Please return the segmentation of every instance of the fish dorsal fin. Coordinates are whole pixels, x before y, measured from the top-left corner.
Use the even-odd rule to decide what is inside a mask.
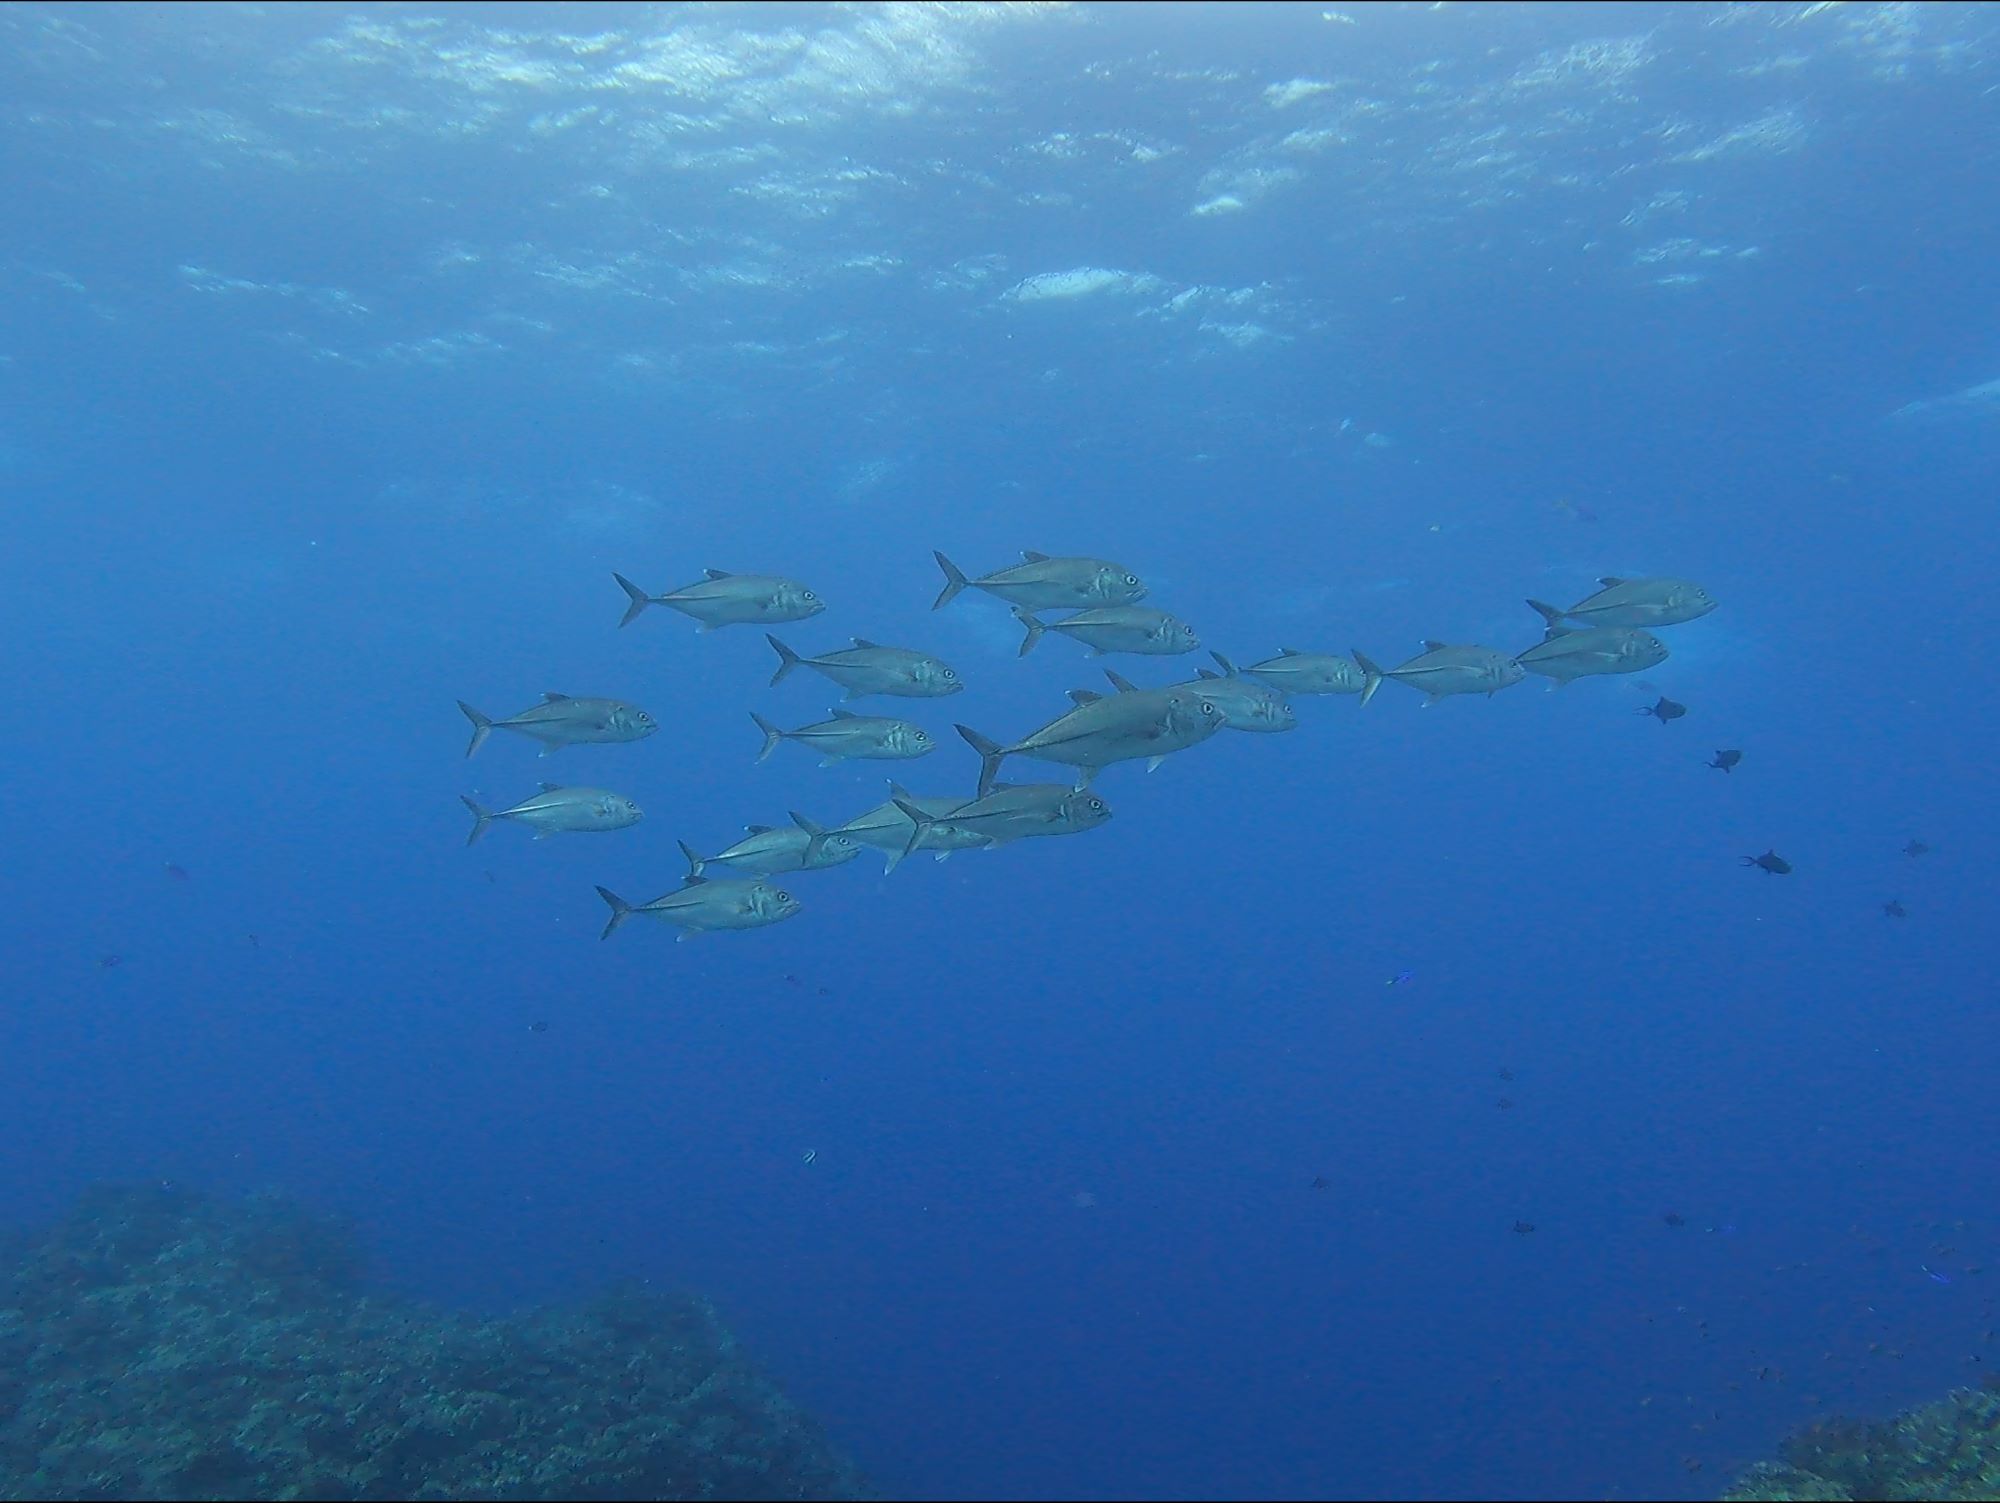
[[[1213,669],[1203,668],[1198,671],[1198,676],[1204,680],[1212,680],[1220,678],[1224,676]]]
[[[1436,640],[1426,639],[1421,643],[1426,652],[1433,652],[1446,650],[1448,644]]]
[[[1106,669],[1105,676],[1115,689],[1121,693],[1132,692],[1136,691],[1137,686],[1132,683],[1114,670]]]
[[[761,824],[749,824],[744,827],[747,833],[754,836],[769,833],[774,827]]]
[[[1211,650],[1210,656],[1225,675],[1236,676],[1238,671],[1236,667],[1228,658],[1218,651]]]
[[[564,702],[572,696],[552,691],[545,691],[543,698],[545,703]]]
[[[704,570],[704,576],[709,580],[720,580],[732,577],[730,572],[710,568]]]
[[[1280,655],[1286,657],[1302,655],[1299,650],[1288,647],[1281,647],[1279,651]]]
[[[1068,697],[1072,699],[1073,703],[1080,707],[1089,705],[1101,700],[1104,696],[1094,691],[1081,689],[1074,689],[1068,692]]]
[[[1607,587],[1616,587],[1625,584],[1626,580],[1620,577],[1604,576],[1599,579],[1600,585]]]
[[[1034,563],[1047,561],[1050,556],[1043,553],[1030,550],[1022,550],[1022,557],[1025,562]]]
[[[828,712],[830,718],[838,720],[864,718],[857,712],[836,707],[831,707]]]
[[[851,638],[853,645],[857,648],[874,648],[880,645],[870,640],[858,637]]]
[[[913,800],[915,796],[905,787],[892,779],[889,784],[892,801],[898,800],[907,801]]]
[[[552,793],[561,790],[562,785],[551,782],[544,781],[539,784],[540,790],[544,793]]]

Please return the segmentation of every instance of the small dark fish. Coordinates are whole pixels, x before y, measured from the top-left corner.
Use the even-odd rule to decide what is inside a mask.
[[[1906,910],[1899,900],[1892,900],[1882,904],[1882,910],[1885,916],[1898,919],[1907,917]]]
[[[1655,705],[1640,709],[1638,713],[1656,718],[1663,723],[1683,717],[1687,712],[1686,706],[1661,696]]]
[[[1513,1073],[1510,1069],[1503,1067],[1497,1071],[1498,1078],[1504,1081],[1511,1081],[1515,1078]]]
[[[529,1025],[530,1031],[538,1034],[548,1032],[549,1024],[544,1020],[536,1020]]]
[[[253,932],[245,936],[252,948],[261,948],[260,943],[259,936]]]
[[[816,988],[816,995],[822,997],[830,996],[830,989],[825,986],[820,986]]]
[[[1515,1104],[1511,1098],[1502,1097],[1497,1100],[1497,1107],[1502,1110],[1511,1110]]]
[[[1514,1233],[1523,1235],[1533,1233],[1536,1229],[1535,1224],[1521,1220],[1516,1220],[1513,1224],[1512,1229]]]
[[[1711,762],[1705,765],[1728,772],[1742,760],[1742,751],[1732,749],[1730,750],[1718,750]]]
[[[1678,1213],[1670,1211],[1663,1214],[1662,1219],[1668,1227],[1677,1228],[1685,1225],[1685,1218]]]
[[[1326,1191],[1329,1187],[1329,1181],[1322,1176],[1315,1176],[1311,1182],[1310,1189],[1314,1191]]]
[[[1771,850],[1767,850],[1763,855],[1742,857],[1742,865],[1757,867],[1772,875],[1790,874],[1793,869],[1791,864]]]
[[[111,969],[120,966],[123,962],[124,956],[113,953],[102,955],[98,961],[100,969]]]
[[[1912,838],[1903,848],[1903,852],[1907,857],[1915,858],[1928,853],[1931,848],[1920,840]]]
[[[164,873],[170,880],[179,881],[186,881],[190,879],[190,874],[187,869],[172,861],[164,862]]]
[[[797,986],[801,985],[800,979],[797,975],[790,973],[786,973],[782,978],[788,985]]]
[[[1413,978],[1413,971],[1404,970],[1397,973],[1385,982],[1385,986],[1393,986],[1410,982]]]

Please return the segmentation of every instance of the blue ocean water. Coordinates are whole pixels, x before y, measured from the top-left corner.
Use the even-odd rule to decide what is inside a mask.
[[[282,1191],[356,1219],[384,1282],[432,1302],[499,1311],[635,1277],[706,1292],[763,1365],[892,1496],[1666,1496],[1702,1493],[1827,1413],[1882,1413],[1984,1375],[2000,1249],[1995,1162],[1991,607],[2000,437],[2000,21],[1982,7],[1935,5],[719,6],[0,7],[0,617],[8,662],[1,1220],[43,1222],[103,1179]],[[1696,578],[1721,601],[1647,673],[1422,704],[1408,689],[1296,702],[1301,725],[1104,772],[1113,821],[1078,838],[786,878],[804,910],[771,929],[690,940],[637,924],[601,944],[597,885],[649,899],[749,822],[850,819],[900,775],[922,794],[970,790],[978,769],[952,723],[1011,739],[1054,715],[1105,666],[1054,635],[1023,660],[1004,606],[974,591],[936,613],[934,548],[981,572],[1031,549],[1112,557],[1238,662],[1291,646],[1401,661],[1426,637],[1524,650],[1541,630],[1524,597],[1579,601],[1603,574]],[[834,701],[742,625],[709,635],[657,608],[621,632],[615,570],[664,591],[710,567],[801,576],[830,608],[778,634],[810,651],[860,636],[940,653],[970,685],[949,701],[861,701],[923,722],[942,746],[922,762],[821,768],[794,746],[758,766],[752,710],[792,727]],[[508,715],[550,690],[631,699],[663,722],[651,740],[557,753],[502,734],[468,762],[458,699]],[[541,841],[502,827],[468,850],[461,794],[504,807],[550,777],[617,788],[648,811],[636,829]],[[1205,656],[1106,661],[1148,685],[1188,674]],[[1782,880],[1740,864],[1770,848],[1795,866]]]

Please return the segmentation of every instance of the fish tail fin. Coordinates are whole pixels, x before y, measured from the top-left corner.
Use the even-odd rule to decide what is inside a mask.
[[[895,855],[891,865],[914,852],[917,848],[925,830],[935,822],[935,817],[928,814],[913,803],[901,797],[896,796],[893,800],[906,817],[912,821],[912,829],[902,851]]]
[[[600,936],[601,940],[608,939],[635,910],[634,907],[601,885],[595,889],[610,907],[611,913],[606,925]]]
[[[623,589],[629,598],[629,604],[619,624],[620,628],[630,625],[652,602],[652,598],[644,591],[627,578],[614,572],[614,579]]]
[[[775,636],[767,633],[767,641],[779,655],[781,662],[769,681],[773,687],[783,680],[791,670],[799,665],[803,659]]]
[[[1351,655],[1364,676],[1364,685],[1359,702],[1363,707],[1372,699],[1384,677],[1382,669],[1365,655],[1357,650],[1351,650]]]
[[[790,817],[796,826],[805,832],[809,837],[803,860],[808,867],[816,861],[826,840],[832,832],[796,811],[788,811]]]
[[[475,823],[467,837],[466,844],[469,846],[477,842],[497,816],[492,812],[483,808],[469,797],[461,795],[462,801],[474,816]]]
[[[967,726],[958,723],[955,727],[961,736],[981,758],[981,769],[977,796],[984,797],[990,792],[997,777],[1002,760],[1006,754],[1000,745]]]
[[[1238,675],[1238,670],[1231,660],[1218,651],[1211,650],[1210,655],[1225,675],[1233,677]]]
[[[765,760],[780,743],[785,733],[753,710],[752,718],[764,735],[764,742],[756,760],[760,763]]]
[[[1545,625],[1551,632],[1562,627],[1565,613],[1544,602],[1529,598],[1526,603],[1544,619]]]
[[[1025,628],[1025,635],[1017,654],[1025,658],[1048,629],[1034,615],[1019,607],[1015,607],[1012,613],[1016,620]]]
[[[458,701],[458,706],[473,725],[472,735],[465,755],[469,758],[478,751],[487,738],[494,724],[492,720],[463,701]]]
[[[933,610],[941,609],[969,585],[970,581],[941,551],[934,550],[934,557],[945,575],[946,583],[934,603]]]
[[[688,879],[692,880],[701,876],[706,864],[705,858],[700,857],[684,840],[678,842],[680,848],[689,865]]]

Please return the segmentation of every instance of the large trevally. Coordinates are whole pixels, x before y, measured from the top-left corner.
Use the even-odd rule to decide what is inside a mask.
[[[543,743],[542,756],[547,756],[565,745],[637,741],[653,734],[659,727],[649,712],[619,700],[599,698],[575,698],[548,691],[542,703],[505,719],[493,720],[460,700],[458,706],[474,726],[466,756],[474,755],[494,729],[511,729]]]
[[[801,657],[773,635],[767,634],[767,640],[780,657],[780,664],[769,682],[775,686],[799,665],[813,668],[844,688],[848,699],[874,694],[908,697],[941,697],[959,692],[965,687],[954,669],[933,655],[909,649],[882,646],[863,638],[853,638],[853,647],[813,657]]]
[[[950,810],[945,819],[953,826],[982,835],[995,848],[1017,839],[1081,833],[1112,818],[1110,806],[1096,793],[1059,784],[995,784],[990,792]],[[910,801],[898,799],[897,804],[915,827],[908,848],[917,849],[938,820]]]
[[[1383,679],[1396,679],[1424,692],[1427,706],[1446,696],[1475,693],[1491,694],[1522,681],[1526,671],[1512,656],[1483,646],[1456,646],[1426,640],[1423,653],[1386,672],[1357,650],[1351,656],[1372,680],[1361,696],[1365,705]]]
[[[1552,628],[1547,639],[1517,655],[1516,661],[1526,670],[1553,679],[1552,689],[1582,676],[1637,672],[1657,665],[1669,656],[1667,647],[1650,632],[1635,628]]]
[[[1003,746],[962,724],[957,731],[983,758],[979,790],[981,797],[992,790],[1003,758],[1020,754],[1078,768],[1078,787],[1087,786],[1098,770],[1115,762],[1144,758],[1155,768],[1166,755],[1204,741],[1221,727],[1223,718],[1212,702],[1190,690],[1139,690],[1105,697],[1085,690],[1070,691],[1076,707],[1014,744]]]
[[[698,630],[705,633],[731,624],[776,624],[805,620],[826,608],[814,592],[798,580],[777,576],[730,573],[708,569],[703,580],[660,595],[650,595],[620,573],[613,576],[628,596],[629,604],[619,626],[630,625],[649,605],[659,604],[679,611],[700,623]]]
[[[475,844],[495,820],[512,820],[533,828],[538,840],[555,833],[605,831],[628,827],[644,817],[640,806],[633,800],[602,789],[564,786],[543,782],[539,793],[508,809],[493,811],[485,809],[469,797],[460,796],[476,820],[465,843]]]
[[[970,580],[939,550],[934,555],[947,580],[932,609],[940,609],[968,587],[981,589],[1021,609],[1079,609],[1094,606],[1133,603],[1144,597],[1147,588],[1135,574],[1112,562],[1086,557],[1055,557],[1024,550],[1022,563]]]
[[[793,916],[802,906],[789,892],[760,880],[713,880],[691,874],[682,888],[644,904],[629,904],[601,885],[596,889],[612,911],[600,939],[606,939],[632,915],[659,917],[680,927],[679,939],[714,930],[738,930],[762,927]]]
[[[757,760],[763,762],[783,739],[795,740],[820,752],[822,768],[852,759],[905,760],[923,756],[936,749],[936,743],[925,729],[902,719],[864,716],[836,708],[829,711],[830,719],[786,732],[752,711],[752,718],[766,737]]]
[[[1703,587],[1688,580],[1668,577],[1629,579],[1605,576],[1598,581],[1603,588],[1565,611],[1532,599],[1527,602],[1551,627],[1569,619],[1588,627],[1656,627],[1688,622],[1712,611],[1718,604]]]
[[[1218,708],[1226,727],[1251,732],[1280,732],[1295,729],[1298,723],[1295,711],[1284,694],[1270,685],[1240,673],[1228,659],[1218,652],[1210,654],[1224,672],[1220,675],[1209,669],[1201,669],[1197,680],[1177,686],[1198,690]],[[1115,686],[1124,689],[1130,687],[1115,674],[1108,674]]]
[[[963,796],[916,796],[898,784],[891,783],[891,799],[839,827],[837,832],[885,851],[885,874],[894,870],[908,852],[923,849],[932,850],[936,861],[944,861],[955,851],[988,845],[989,836],[966,828],[947,816],[967,804]],[[928,822],[917,828],[905,808],[914,807],[926,816]]]
[[[1281,648],[1278,656],[1243,668],[1242,673],[1258,678],[1287,694],[1369,694],[1373,679],[1349,657]]]
[[[1197,634],[1181,620],[1156,608],[1136,605],[1121,605],[1089,609],[1047,624],[1017,606],[1013,614],[1026,630],[1018,655],[1026,656],[1045,632],[1056,631],[1090,646],[1092,657],[1114,652],[1155,655],[1177,655],[1197,649],[1200,644]]]
[[[700,876],[708,865],[722,865],[763,875],[831,867],[855,858],[861,847],[852,837],[822,828],[794,811],[792,828],[748,824],[745,837],[712,856],[701,857],[683,841],[679,845],[688,862],[691,876]]]

